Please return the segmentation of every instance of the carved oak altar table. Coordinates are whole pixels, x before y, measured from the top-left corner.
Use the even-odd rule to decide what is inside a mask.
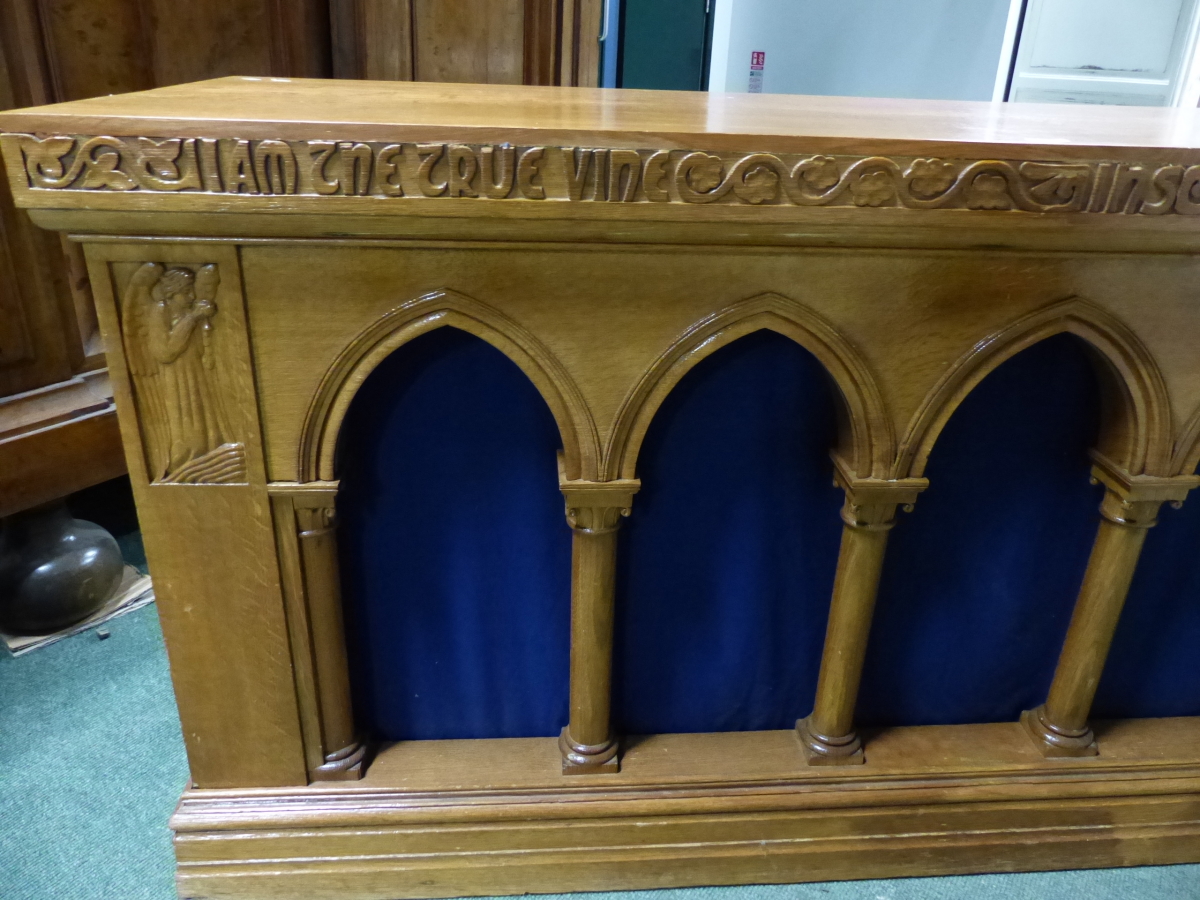
[[[128,459],[158,596],[193,779],[174,817],[180,889],[184,897],[413,897],[801,880],[1200,861],[1200,719],[1140,719],[1088,726],[1092,699],[1143,542],[1161,504],[1185,500],[1200,456],[1200,265],[1200,122],[1195,111],[231,78],[3,114],[3,155],[16,200],[38,223],[83,243],[105,335]],[[561,434],[560,479],[573,540],[570,716],[559,738],[369,744],[352,716],[334,525],[339,427],[359,384],[404,342],[444,325],[481,337],[518,364],[548,404]],[[814,706],[794,731],[650,736],[622,746],[609,721],[615,532],[637,508],[639,446],[659,404],[690,367],[720,347],[762,328],[793,338],[820,361],[836,386],[841,424],[830,471],[845,494],[842,540]],[[897,509],[920,502],[929,451],[953,411],[986,374],[1026,346],[1063,332],[1090,344],[1105,403],[1092,474],[1105,488],[1091,555],[1048,696],[1018,722],[899,728],[860,738],[852,720],[881,565]]]

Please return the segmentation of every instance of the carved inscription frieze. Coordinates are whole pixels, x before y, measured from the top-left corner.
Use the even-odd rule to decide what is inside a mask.
[[[246,483],[246,456],[244,444],[234,439],[218,385],[219,377],[212,332],[218,313],[215,298],[220,277],[215,264],[193,267],[149,262],[141,265],[131,278],[122,303],[122,331],[140,419],[145,436],[150,479],[156,483],[199,484]]]
[[[544,201],[878,207],[1138,214],[1200,214],[1200,165],[907,158],[755,153],[736,154],[678,150],[492,145],[177,138],[47,137],[7,135],[19,144],[30,189],[41,190],[188,192],[277,196],[353,196]]]

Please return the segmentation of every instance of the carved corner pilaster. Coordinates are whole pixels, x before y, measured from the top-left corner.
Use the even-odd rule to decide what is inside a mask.
[[[1097,756],[1099,752],[1092,729],[1087,725],[1078,729],[1068,729],[1055,725],[1047,720],[1045,705],[1021,713],[1020,723],[1045,758],[1073,758]]]
[[[336,511],[337,482],[313,482],[305,483],[275,483],[268,486],[276,516],[276,530],[303,735],[310,781],[357,780],[364,774],[367,748],[357,733],[353,717],[337,558]]]
[[[811,716],[796,721],[796,731],[809,766],[819,765],[830,766],[860,765],[865,763],[865,758],[860,737],[855,731],[839,736],[824,735],[815,730]]]

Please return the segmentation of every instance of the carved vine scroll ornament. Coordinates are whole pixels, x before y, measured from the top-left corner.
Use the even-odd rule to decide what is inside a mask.
[[[141,422],[145,434],[151,481],[156,483],[209,484],[245,483],[246,461],[244,444],[233,440],[233,432],[222,403],[212,343],[213,320],[219,312],[214,301],[220,277],[215,265],[192,267],[144,263],[133,273],[122,303],[124,341]]]
[[[4,135],[20,146],[29,188],[37,190],[102,190],[286,196],[355,196],[532,201],[778,205],[786,206],[980,210],[1055,213],[1171,214],[1200,215],[1200,165],[1095,161],[1026,161],[754,153],[736,154],[681,150],[456,144],[79,136]]]

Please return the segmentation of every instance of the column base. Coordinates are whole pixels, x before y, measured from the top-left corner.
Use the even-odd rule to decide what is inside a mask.
[[[823,735],[813,729],[810,722],[811,716],[797,721],[796,730],[806,757],[807,764],[811,766],[817,765],[838,766],[865,764],[865,759],[860,738],[855,732],[839,737],[831,737]]]
[[[562,774],[567,775],[580,775],[606,773],[614,773],[619,771],[618,742],[614,736],[602,744],[592,745],[580,744],[569,737],[567,727],[560,732],[559,748],[562,755]]]
[[[1045,720],[1045,710],[1044,705],[1021,713],[1020,722],[1044,757],[1051,758],[1085,757],[1098,755],[1098,748],[1091,728],[1087,726],[1077,731],[1069,731],[1058,728]]]
[[[310,772],[310,778],[314,781],[358,780],[363,776],[366,751],[366,745],[361,742],[357,742],[326,756],[326,761],[320,766]]]

